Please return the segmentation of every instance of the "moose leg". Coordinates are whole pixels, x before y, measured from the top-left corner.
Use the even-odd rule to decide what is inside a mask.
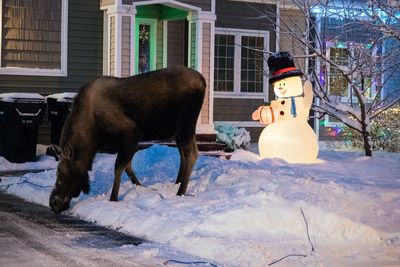
[[[127,168],[128,164],[130,164],[132,158],[136,150],[137,144],[138,142],[136,137],[131,135],[127,135],[123,137],[119,150],[115,164],[114,177],[114,181],[111,195],[110,200],[113,201],[118,201],[118,197],[121,179],[122,174]],[[138,183],[137,179],[136,180]]]
[[[174,183],[177,184],[182,182],[182,176],[184,172],[184,168],[186,164],[185,161],[185,156],[183,151],[181,142],[179,141],[179,137],[176,137],[176,141],[180,156],[180,166],[176,182]]]
[[[130,178],[132,183],[137,185],[140,186],[141,184],[137,178],[132,168],[131,162],[130,160],[127,166],[125,171]]]
[[[197,159],[198,155],[198,151],[196,143],[194,133],[193,136],[189,137],[188,140],[182,139],[184,140],[179,140],[182,148],[184,159],[183,163],[181,159],[181,164],[184,163],[183,166],[184,165],[182,172],[181,178],[181,182],[177,195],[181,196],[185,194],[186,192],[189,181],[190,176],[194,165]]]

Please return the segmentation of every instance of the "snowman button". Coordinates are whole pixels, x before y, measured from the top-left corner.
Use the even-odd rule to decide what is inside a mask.
[[[284,105],[285,103],[284,99],[282,102],[281,100],[281,104]]]
[[[280,111],[280,115],[284,116],[282,115],[284,115],[284,111]]]

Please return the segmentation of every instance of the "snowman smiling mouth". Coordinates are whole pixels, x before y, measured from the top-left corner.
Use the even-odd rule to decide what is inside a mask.
[[[286,88],[280,87],[278,89],[281,94],[284,95],[286,94],[287,90]]]

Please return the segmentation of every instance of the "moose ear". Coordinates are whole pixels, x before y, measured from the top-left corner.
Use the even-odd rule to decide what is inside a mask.
[[[73,149],[69,143],[68,143],[64,146],[63,150],[63,154],[67,159],[74,160],[74,153]]]

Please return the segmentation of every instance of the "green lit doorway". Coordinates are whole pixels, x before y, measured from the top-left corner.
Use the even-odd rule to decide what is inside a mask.
[[[188,59],[190,55],[189,50],[192,42],[196,42],[194,38],[193,41],[188,34],[188,17],[190,11],[161,4],[152,4],[150,5],[142,5],[136,7],[137,12],[135,17],[135,27],[133,40],[134,44],[134,51],[133,56],[135,57],[133,69],[135,74],[139,74],[169,66],[178,65],[182,65],[189,66]]]

